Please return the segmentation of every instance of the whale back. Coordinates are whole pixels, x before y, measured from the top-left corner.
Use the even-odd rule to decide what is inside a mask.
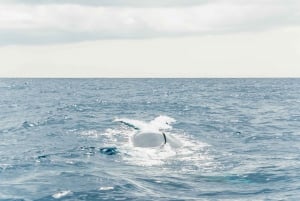
[[[143,133],[140,133],[136,134],[131,137],[131,141],[133,145],[133,146],[140,147],[158,147],[164,144],[165,144],[165,140],[163,135],[160,133],[147,132]]]
[[[178,148],[182,146],[182,143],[177,139],[173,136],[170,135],[166,133],[157,132],[141,132],[131,136],[131,141],[134,147],[160,147],[165,144],[167,144],[171,146],[173,148]]]

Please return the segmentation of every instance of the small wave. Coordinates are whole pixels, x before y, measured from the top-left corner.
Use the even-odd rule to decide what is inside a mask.
[[[73,194],[72,191],[68,190],[64,191],[61,191],[56,193],[52,195],[53,198],[58,199],[62,198],[63,197],[69,196]]]
[[[71,118],[65,115],[61,115],[63,116],[50,116],[45,119],[42,119],[38,121],[31,121],[27,120],[22,123],[22,127],[27,129],[30,128],[34,127],[45,126],[61,124],[65,124],[67,122],[65,121],[71,120]]]
[[[110,186],[102,186],[104,187],[100,187],[99,190],[102,191],[109,191],[114,189],[114,187]]]

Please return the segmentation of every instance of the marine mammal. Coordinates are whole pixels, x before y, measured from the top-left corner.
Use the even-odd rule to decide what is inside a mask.
[[[123,118],[124,119],[115,119],[115,122],[119,122],[122,123],[127,126],[134,129],[136,131],[131,137],[130,135],[130,140],[133,146],[138,147],[161,147],[167,144],[169,145],[173,148],[177,148],[181,146],[183,146],[182,145],[178,139],[173,136],[168,132],[167,131],[172,129],[171,124],[176,121],[173,118],[165,116],[159,116],[153,120],[148,123],[142,121]]]

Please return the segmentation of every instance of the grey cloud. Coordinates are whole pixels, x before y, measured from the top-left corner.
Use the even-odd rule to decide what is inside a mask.
[[[46,4],[76,4],[83,5],[98,6],[102,6],[129,7],[166,7],[187,6],[192,6],[199,5],[207,3],[211,3],[219,0],[24,0],[0,0],[0,3],[4,3],[11,4],[15,3],[24,4],[37,4],[41,5]]]
[[[104,39],[129,39],[183,36],[194,35],[219,34],[241,32],[254,32],[287,26],[300,26],[300,2],[289,0],[282,1],[276,0],[231,1],[220,0],[196,6],[178,7],[122,7],[114,1],[118,7],[113,7],[84,5],[78,4],[84,1],[76,0],[77,4],[0,4],[0,45],[19,44],[40,44],[63,43]],[[123,0],[127,2],[138,2],[136,1]],[[42,2],[31,0],[32,3]],[[61,0],[64,2],[69,2],[66,0]],[[186,1],[191,3],[196,1]],[[42,1],[45,3],[51,1]]]

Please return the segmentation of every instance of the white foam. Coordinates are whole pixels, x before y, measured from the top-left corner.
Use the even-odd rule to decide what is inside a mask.
[[[108,187],[100,187],[99,189],[100,191],[104,191],[113,190],[115,188],[111,186],[106,186]]]
[[[84,136],[93,137],[91,138],[96,138],[101,134],[97,131],[95,130],[90,130],[82,132],[81,131],[80,135]]]
[[[73,194],[73,192],[69,190],[65,191],[61,191],[56,193],[52,195],[53,198],[58,199],[63,198],[61,197],[69,196]]]
[[[176,155],[176,152],[173,150],[167,145],[162,148],[148,148],[132,147],[131,149],[127,149],[127,153],[123,158],[124,161],[130,164],[142,166],[154,166],[163,165],[166,161],[169,158]]]

